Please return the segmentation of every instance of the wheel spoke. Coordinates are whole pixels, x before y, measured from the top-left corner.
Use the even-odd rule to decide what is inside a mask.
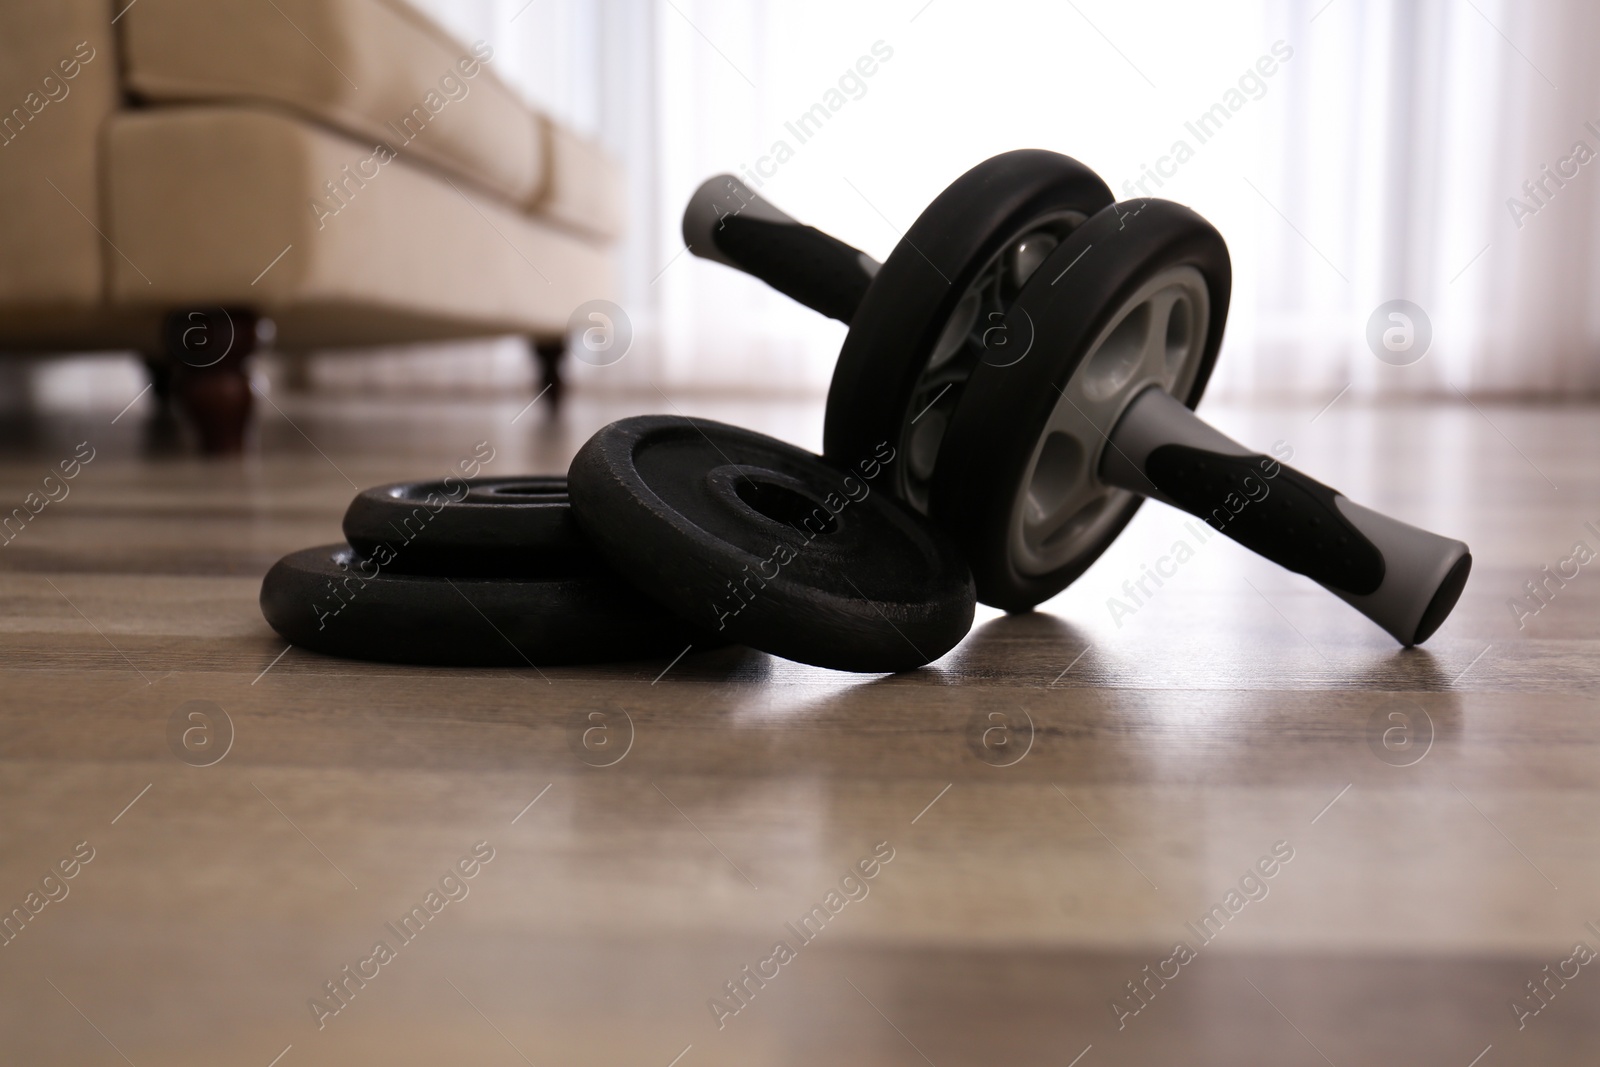
[[[1057,534],[1097,499],[1106,496],[1106,491],[1096,486],[1088,479],[1084,479],[1079,488],[1047,514],[1037,516],[1028,526],[1028,538],[1036,551],[1045,551]]]
[[[1182,291],[1175,286],[1171,286],[1154,295],[1149,302],[1149,326],[1141,359],[1139,375],[1146,375],[1164,380],[1166,376],[1166,342],[1168,326],[1174,307],[1182,297]]]

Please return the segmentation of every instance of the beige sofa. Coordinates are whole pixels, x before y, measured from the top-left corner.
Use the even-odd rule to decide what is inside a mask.
[[[504,334],[530,336],[558,395],[560,354],[569,315],[581,302],[614,295],[610,245],[621,229],[619,172],[595,146],[530,108],[497,77],[491,47],[458,42],[399,0],[0,0],[0,352],[134,350],[144,354],[160,387],[170,387],[212,451],[240,448],[251,399],[243,361],[268,336],[286,352]]]

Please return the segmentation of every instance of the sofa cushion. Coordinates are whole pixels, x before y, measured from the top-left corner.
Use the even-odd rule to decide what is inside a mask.
[[[108,234],[132,262],[112,263],[111,296],[119,306],[254,306],[275,318],[283,347],[358,345],[513,332],[550,336],[562,334],[573,308],[591,298],[613,296],[610,257],[601,243],[553,226],[439,174],[276,110],[222,105],[121,112],[108,125]]]
[[[552,121],[545,120],[547,171],[543,189],[529,204],[529,209],[563,224],[605,238],[619,238],[625,225],[622,174],[617,163],[597,144]]]
[[[91,306],[103,300],[105,257],[116,255],[96,229],[103,229],[99,193],[99,151],[101,122],[118,105],[117,68],[107,0],[52,0],[48,3],[0,3],[0,308],[42,305],[64,308]]]
[[[485,44],[463,45],[401,0],[140,0],[121,17],[126,86],[151,102],[249,102],[282,106],[342,131],[371,146],[380,142],[517,205],[534,203],[545,193],[547,134],[542,119],[493,73],[493,50]]]

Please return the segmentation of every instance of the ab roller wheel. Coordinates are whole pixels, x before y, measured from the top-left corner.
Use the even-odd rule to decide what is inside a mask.
[[[1198,215],[1174,203],[1149,201],[1106,207],[1057,248],[1016,301],[986,355],[975,369],[947,437],[947,452],[936,478],[934,517],[968,550],[984,602],[1009,610],[1026,610],[1064,589],[1094,562],[1132,518],[1144,497],[1099,479],[1096,471],[1110,431],[1133,397],[1152,386],[1192,407],[1201,397],[1220,345],[1231,289],[1231,265],[1222,236]]]
[[[685,241],[693,252],[751,273],[801,302],[850,325],[829,390],[824,431],[824,456],[836,464],[849,467],[886,441],[905,457],[894,477],[895,493],[921,511],[927,511],[929,485],[946,425],[983,350],[983,340],[1045,257],[1084,220],[1112,202],[1111,192],[1097,175],[1070,157],[1035,149],[1000,154],[970,170],[932,201],[883,264],[786,215],[728,174],[705,182],[693,197],[682,221]]]
[[[979,600],[1011,611],[1027,610],[1068,586],[1109,546],[1146,496],[1191,512],[1258,553],[1319,582],[1408,646],[1427,639],[1454,607],[1472,566],[1467,545],[1379,515],[1276,461],[1245,449],[1193,416],[1220,347],[1232,281],[1226,244],[1210,225],[1186,208],[1158,200],[1084,202],[1078,214],[1029,183],[1076,171],[1079,190],[1088,188],[1081,165],[1048,152],[1007,153],[973,169],[929,207],[883,265],[827,235],[796,222],[729,177],[701,187],[684,216],[685,239],[696,253],[736,267],[851,325],[829,395],[825,442],[828,459],[843,465],[876,435],[899,443],[907,455],[895,491],[951,534],[971,565]],[[969,253],[959,264],[926,253],[924,246]],[[920,287],[912,280],[926,268],[939,278]],[[1000,202],[989,212],[981,188]]]

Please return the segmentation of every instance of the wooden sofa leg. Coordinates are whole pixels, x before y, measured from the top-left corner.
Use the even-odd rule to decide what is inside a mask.
[[[148,351],[141,354],[151,383],[152,411],[143,423],[141,448],[144,454],[151,456],[163,456],[181,453],[183,449],[183,438],[180,421],[175,408],[175,374],[172,361],[164,351]]]
[[[560,411],[565,391],[565,382],[563,376],[563,364],[567,348],[565,337],[551,340],[534,339],[532,343],[542,381],[541,389],[545,390],[552,411]]]
[[[174,377],[172,364],[164,352],[145,352],[142,357],[151,385],[151,392],[158,410],[167,410],[173,399],[173,381]]]
[[[256,347],[259,316],[248,310],[216,308],[173,312],[167,317],[163,339],[173,373],[172,392],[182,411],[198,432],[204,453],[226,455],[241,453],[253,402],[246,362]]]

